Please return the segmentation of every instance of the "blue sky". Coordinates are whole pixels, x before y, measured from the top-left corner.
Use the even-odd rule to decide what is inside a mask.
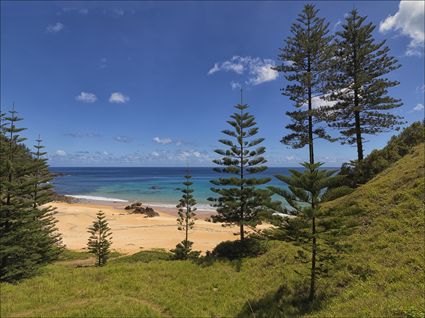
[[[279,92],[286,83],[282,76],[271,71],[284,40],[289,35],[290,25],[305,3],[300,1],[274,2],[76,2],[13,2],[1,1],[1,106],[9,110],[13,102],[24,120],[29,145],[41,134],[49,154],[50,165],[56,166],[209,166],[223,129],[235,103],[239,101],[239,84],[245,87],[244,99],[257,119],[261,136],[266,138],[267,157],[271,166],[294,166],[308,158],[307,148],[295,151],[278,142],[287,131],[283,128],[288,122],[285,111],[294,109],[290,101]],[[355,7],[377,26],[374,34],[377,40],[386,39],[392,54],[398,58],[403,67],[388,76],[401,81],[400,85],[389,92],[405,104],[395,112],[410,122],[424,118],[424,9],[422,2],[375,1],[321,1],[315,3],[321,15],[329,21],[331,30],[338,30],[345,14]],[[317,159],[332,167],[357,157],[355,147],[319,141],[315,144]],[[377,136],[366,136],[365,153],[383,146],[392,134],[388,133]]]

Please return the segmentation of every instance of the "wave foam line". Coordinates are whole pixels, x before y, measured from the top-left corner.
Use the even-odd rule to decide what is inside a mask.
[[[70,197],[78,199],[92,200],[96,201],[100,201],[117,202],[128,202],[128,200],[124,200],[115,198],[102,197],[98,196],[82,195],[65,195],[66,197]]]

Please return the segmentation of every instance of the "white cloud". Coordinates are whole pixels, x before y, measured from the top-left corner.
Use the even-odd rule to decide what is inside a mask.
[[[220,68],[218,63],[215,63],[213,67],[208,71],[208,75],[214,74],[215,73],[221,70],[220,69]]]
[[[82,15],[87,15],[89,11],[87,8],[82,8],[77,11]]]
[[[176,155],[176,158],[177,160],[186,161],[189,159],[195,159],[198,161],[203,161],[210,160],[210,159],[207,152],[202,152],[195,150],[181,150],[183,151],[179,151]]]
[[[168,144],[172,143],[172,139],[168,138],[165,138],[155,137],[154,136],[153,141],[159,144]]]
[[[46,29],[47,32],[52,33],[57,33],[61,31],[64,27],[64,25],[62,23],[58,22],[56,24],[52,25],[48,25]]]
[[[80,94],[75,97],[75,100],[86,103],[93,103],[97,101],[97,98],[95,94],[87,92],[82,91]]]
[[[239,82],[235,82],[233,80],[230,84],[232,88],[232,90],[239,89],[242,87],[240,83]]]
[[[274,63],[272,60],[268,60],[268,61],[272,61],[273,63],[267,62],[263,65],[259,64],[255,65],[256,66],[252,68],[251,67],[250,72],[254,77],[250,78],[248,82],[253,85],[258,85],[262,83],[275,80],[278,76],[278,72],[272,69],[273,65],[274,67]]]
[[[379,31],[382,32],[393,30],[399,31],[403,35],[410,37],[411,40],[406,51],[406,55],[410,56],[415,55],[419,56],[423,54],[424,42],[425,1],[408,1],[402,0],[399,4],[399,10],[393,15],[388,16],[385,20],[380,22]]]
[[[215,63],[213,67],[209,70],[207,74],[210,75],[220,71],[231,72],[235,73],[239,75],[247,74],[248,77],[245,83],[248,85],[258,85],[262,83],[274,80],[278,77],[278,72],[272,69],[275,65],[274,61],[270,59],[262,59],[258,57],[252,57],[248,56],[244,57],[238,56],[234,56],[229,60]],[[231,82],[232,89],[236,89],[235,82]]]
[[[58,150],[55,152],[57,156],[64,157],[68,154],[63,150]]]
[[[325,95],[312,96],[312,108],[315,109],[323,107],[328,108],[332,107],[333,105],[334,107],[337,102],[338,101],[330,101],[325,98],[327,98],[329,94]],[[307,104],[305,104],[305,107],[307,107]]]
[[[109,102],[112,103],[124,103],[128,102],[130,98],[127,96],[126,96],[119,92],[115,92],[113,93],[112,93],[109,99]]]
[[[424,110],[424,105],[419,103],[413,108],[413,111],[419,111]]]

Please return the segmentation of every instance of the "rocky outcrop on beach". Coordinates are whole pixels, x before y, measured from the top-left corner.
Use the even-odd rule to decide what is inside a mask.
[[[160,214],[150,207],[143,207],[141,202],[136,202],[125,207],[125,210],[129,210],[131,214],[142,214],[146,216],[144,217],[153,217],[160,216],[158,215]]]

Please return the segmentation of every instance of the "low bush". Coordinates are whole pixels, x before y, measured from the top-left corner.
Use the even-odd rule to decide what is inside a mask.
[[[241,240],[233,241],[226,241],[222,242],[215,247],[211,254],[213,256],[217,258],[223,258],[231,260],[243,258],[248,257],[254,257],[263,254],[267,251],[266,246],[260,240],[252,238],[248,238],[242,241]]]
[[[173,254],[173,259],[177,260],[196,259],[200,256],[200,251],[193,251],[192,248],[193,242],[185,240],[183,240],[183,241],[177,244],[175,249],[171,250],[171,251],[174,255]]]

